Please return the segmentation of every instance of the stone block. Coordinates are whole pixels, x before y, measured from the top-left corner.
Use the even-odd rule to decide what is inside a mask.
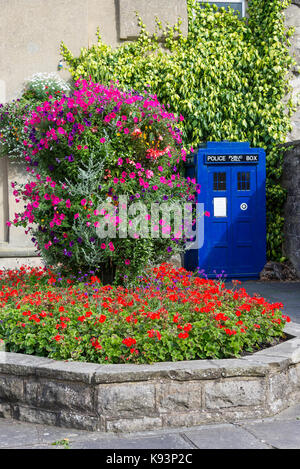
[[[23,354],[10,352],[0,352],[0,373],[19,376],[34,376],[38,367],[44,364],[49,363],[49,359],[46,358]]]
[[[151,383],[127,383],[129,384],[111,385],[98,385],[98,413],[104,416],[117,417],[131,416],[133,417],[140,416],[153,416],[155,413],[155,386]]]
[[[3,402],[2,404],[0,401],[0,418],[11,418],[12,411],[11,409],[11,405],[7,403]]]
[[[67,381],[72,381],[85,383],[89,384],[94,381],[94,376],[95,372],[100,370],[105,367],[97,364],[80,362],[64,361],[49,360],[37,368],[36,375],[43,378],[60,380]]]
[[[171,362],[155,363],[151,365],[104,365],[96,371],[94,378],[96,384],[105,383],[110,383],[142,381],[147,381],[157,379],[169,379],[177,381],[215,379],[221,377],[221,371],[219,366],[218,366],[210,360],[195,360],[193,361]]]
[[[45,410],[37,409],[30,407],[21,405],[13,406],[13,410],[12,415],[13,418],[21,421],[25,421],[31,423],[45,424],[50,425],[57,426],[58,422],[58,414],[55,412]]]
[[[166,382],[157,385],[156,399],[157,403],[157,407],[160,413],[190,410],[199,410],[202,406],[202,385],[200,381],[189,381],[185,382]]]
[[[50,381],[40,380],[42,381],[26,382],[25,387],[25,392],[26,402],[33,404],[35,403],[35,406],[58,411],[62,409],[75,410],[81,410],[87,413],[94,411],[93,401],[92,388],[83,384],[77,383],[66,383],[59,381]]]
[[[15,376],[4,375],[0,375],[0,399],[5,401],[14,402],[23,401],[23,395],[24,397],[23,388],[23,379]]]
[[[81,430],[94,431],[103,431],[104,427],[103,428],[103,423],[100,417],[84,414],[75,413],[67,411],[60,411],[58,415],[58,425],[62,427],[69,428],[73,428]]]
[[[265,395],[265,384],[263,379],[258,378],[256,379],[245,379],[241,380],[233,379],[228,379],[224,380],[204,383],[204,391],[205,407],[208,409],[213,409],[233,407],[244,406],[256,406],[264,404],[266,398]]]
[[[269,399],[271,403],[278,400],[282,401],[286,401],[288,396],[291,391],[291,385],[288,379],[288,373],[284,372],[286,373],[277,373],[270,377],[269,384]]]
[[[162,421],[163,427],[189,427],[199,425],[207,425],[213,423],[220,422],[224,422],[224,418],[221,412],[214,411],[210,412],[206,409],[204,410],[193,411],[185,412],[171,412],[166,414],[162,414]]]
[[[262,377],[268,375],[268,366],[264,363],[254,362],[250,362],[246,359],[223,359],[221,360],[212,360],[213,363],[220,368],[221,376],[224,377],[249,377],[253,376]]]

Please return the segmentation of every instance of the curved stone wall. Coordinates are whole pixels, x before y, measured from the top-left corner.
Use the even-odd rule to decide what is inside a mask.
[[[191,362],[158,363],[151,365],[101,365],[78,362],[59,362],[48,359],[13,353],[0,352],[0,417],[12,418],[34,423],[42,423],[65,427],[110,432],[133,432],[168,427],[181,427],[218,422],[232,422],[245,418],[254,418],[270,416],[300,400],[300,324],[289,323],[286,328],[286,332],[291,337],[288,341],[240,359],[191,361]]]

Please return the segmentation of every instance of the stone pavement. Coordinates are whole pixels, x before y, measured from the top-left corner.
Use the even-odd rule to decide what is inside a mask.
[[[245,420],[232,424],[230,422],[216,425],[207,425],[176,429],[161,430],[120,435],[69,429],[26,423],[5,419],[0,419],[0,449],[61,449],[65,446],[61,444],[52,445],[68,438],[70,449],[124,449],[128,450],[147,449],[184,450],[195,449],[300,449],[300,403],[289,408],[273,417],[257,420]]]

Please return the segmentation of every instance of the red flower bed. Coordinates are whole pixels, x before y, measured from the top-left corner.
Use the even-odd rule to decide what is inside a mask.
[[[248,296],[244,288],[238,288],[238,281],[229,289],[222,280],[216,281],[200,278],[182,268],[177,269],[167,263],[147,271],[133,288],[102,286],[97,276],[86,276],[79,279],[65,279],[53,274],[49,269],[23,267],[19,270],[0,271],[0,338],[5,341],[6,350],[48,357],[61,360],[74,360],[104,363],[118,363],[129,362],[144,363],[214,358],[238,357],[241,353],[252,352],[283,337],[283,327],[290,319],[281,313],[282,303],[269,304],[264,298]]]

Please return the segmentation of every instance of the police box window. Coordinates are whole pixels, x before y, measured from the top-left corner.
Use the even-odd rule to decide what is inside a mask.
[[[246,0],[230,0],[224,1],[204,0],[198,0],[200,4],[201,2],[202,4],[206,3],[213,4],[220,8],[223,7],[226,9],[231,8],[240,14],[242,17],[245,16],[246,10]]]
[[[250,190],[250,172],[238,172],[238,191],[246,191]]]
[[[215,191],[225,191],[226,189],[226,173],[224,172],[214,172],[213,189]]]

